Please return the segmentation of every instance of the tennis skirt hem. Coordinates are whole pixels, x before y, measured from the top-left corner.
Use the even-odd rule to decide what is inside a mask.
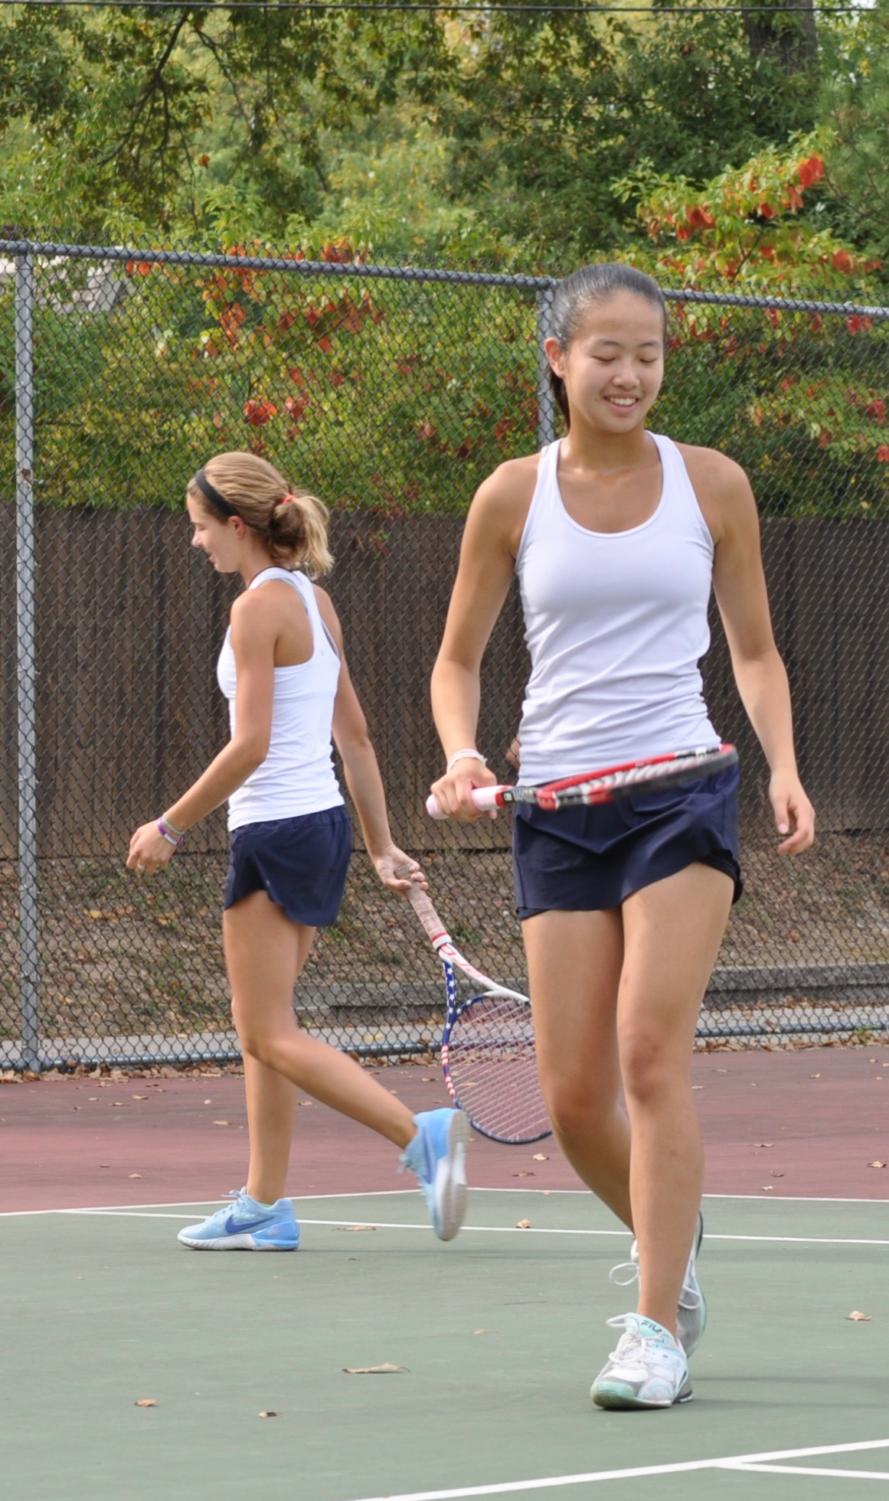
[[[567,809],[557,812],[521,807],[516,813],[513,836],[516,912],[521,921],[549,910],[582,911],[615,909],[641,888],[676,874],[693,863],[704,863],[726,874],[734,884],[733,901],[739,900],[743,887],[738,848],[737,817],[738,769],[733,767],[715,777],[696,779],[694,783],[652,791],[638,791],[611,804]]]
[[[223,906],[225,911],[260,889],[294,923],[317,928],[334,924],[341,904],[352,850],[352,832],[348,813],[342,804],[332,808],[289,818],[242,825],[232,832]]]

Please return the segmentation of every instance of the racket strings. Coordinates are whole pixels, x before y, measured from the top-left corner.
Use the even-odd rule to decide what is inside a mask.
[[[549,1134],[551,1128],[538,1081],[530,1006],[500,995],[481,995],[461,1006],[441,1057],[455,1094],[474,1126],[485,1134],[506,1142],[529,1142]]]

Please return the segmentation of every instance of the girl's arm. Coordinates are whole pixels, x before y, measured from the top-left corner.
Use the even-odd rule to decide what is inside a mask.
[[[358,817],[367,851],[382,883],[391,889],[403,892],[416,883],[425,889],[426,881],[418,864],[394,843],[389,826],[384,787],[364,714],[351,678],[345,657],[342,629],[329,596],[316,585],[315,591],[323,621],[337,645],[340,654],[341,666],[332,724],[333,738],[342,760],[345,780]]]
[[[236,662],[237,680],[234,735],[190,788],[167,810],[161,821],[181,835],[226,800],[266,758],[270,741],[274,675],[274,651],[280,623],[277,601],[263,590],[247,592],[236,600],[231,612],[231,643]],[[160,832],[156,821],[141,826],[131,838],[127,867],[150,873],[165,866],[176,848]]]
[[[459,751],[474,751],[480,703],[480,672],[483,655],[508,592],[514,572],[519,517],[523,521],[536,473],[524,459],[502,466],[480,486],[471,505],[464,530],[459,561],[442,640],[430,682],[433,716],[449,769],[431,787],[444,813],[471,822],[480,816],[469,798],[472,788],[495,782],[480,756],[463,755],[452,761]]]
[[[724,459],[716,471],[716,497],[719,503],[714,572],[714,588],[729,647],[735,680],[745,709],[765,753],[771,772],[769,793],[778,833],[784,837],[778,848],[780,853],[798,853],[811,845],[814,838],[814,812],[800,782],[795,757],[790,693],[785,666],[774,641],[761,554],[760,533],[755,501],[746,475],[735,463]]]

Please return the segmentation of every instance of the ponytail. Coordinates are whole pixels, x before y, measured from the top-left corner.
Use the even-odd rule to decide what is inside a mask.
[[[235,451],[215,455],[192,479],[187,489],[203,506],[222,519],[238,515],[264,542],[274,563],[288,568],[301,567],[311,579],[329,572],[334,563],[328,544],[328,510],[322,501],[304,489],[292,487],[274,465],[257,454]]]

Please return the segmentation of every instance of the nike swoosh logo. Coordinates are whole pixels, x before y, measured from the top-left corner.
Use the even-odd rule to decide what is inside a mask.
[[[230,1214],[223,1227],[225,1232],[232,1235],[246,1232],[263,1227],[268,1223],[267,1217],[247,1221],[237,1220]]]

